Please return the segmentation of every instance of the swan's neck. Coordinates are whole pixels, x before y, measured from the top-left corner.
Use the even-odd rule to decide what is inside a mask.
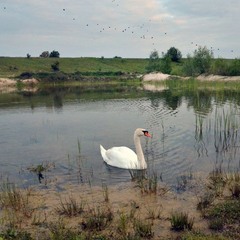
[[[136,151],[136,152],[138,158],[139,164],[139,168],[144,169],[148,166],[147,165],[144,157],[143,151],[141,145],[140,137],[135,134],[134,136],[134,140]]]

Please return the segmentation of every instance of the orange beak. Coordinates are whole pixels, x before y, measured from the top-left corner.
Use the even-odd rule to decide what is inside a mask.
[[[147,137],[151,137],[150,138],[152,137],[151,134],[150,134],[147,132],[146,132],[143,134]]]

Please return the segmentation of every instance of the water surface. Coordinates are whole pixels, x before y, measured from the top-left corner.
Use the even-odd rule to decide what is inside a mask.
[[[223,89],[219,91],[214,88],[194,89],[177,87],[170,85],[158,86],[158,92],[146,86],[129,86],[121,85],[117,86],[79,87],[65,87],[40,89],[35,92],[28,92],[24,91],[0,94],[0,175],[2,179],[8,178],[20,185],[38,184],[37,175],[29,171],[29,167],[33,167],[42,164],[51,164],[51,170],[43,173],[45,178],[43,184],[55,184],[61,186],[62,183],[76,183],[89,182],[93,184],[101,184],[105,182],[113,184],[132,180],[129,171],[106,166],[103,162],[99,150],[100,143],[106,148],[123,145],[134,149],[133,138],[133,133],[136,127],[146,128],[154,136],[150,139],[142,138],[142,145],[148,165],[148,174],[156,173],[162,181],[170,185],[177,185],[180,177],[186,175],[199,174],[204,178],[217,166],[234,172],[239,166],[239,92],[235,89]]]

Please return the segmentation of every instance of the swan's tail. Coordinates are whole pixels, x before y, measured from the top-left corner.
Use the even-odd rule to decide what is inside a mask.
[[[100,152],[103,159],[107,164],[108,160],[108,159],[106,155],[106,150],[101,144],[100,147]]]

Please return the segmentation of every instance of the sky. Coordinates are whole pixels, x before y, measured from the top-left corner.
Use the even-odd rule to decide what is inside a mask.
[[[61,57],[100,57],[111,58],[116,56],[126,58],[148,58],[153,50],[157,50],[160,56],[171,47],[176,47],[184,57],[192,53],[197,49],[204,46],[213,51],[214,57],[229,58],[240,58],[240,33],[239,29],[240,19],[240,0],[122,0],[8,0],[0,0],[0,56],[23,57],[29,54],[33,57],[37,57],[44,51],[58,51]]]

